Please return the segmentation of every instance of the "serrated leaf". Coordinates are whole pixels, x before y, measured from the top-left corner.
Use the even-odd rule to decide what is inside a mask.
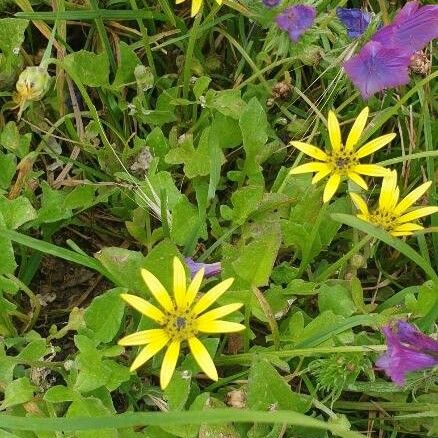
[[[35,391],[36,391],[36,387],[32,385],[27,377],[23,377],[13,381],[7,385],[4,391],[4,399],[0,407],[2,409],[3,409],[24,403],[32,399]]]
[[[98,54],[83,50],[69,54],[63,59],[68,71],[71,70],[83,84],[92,87],[100,87],[108,85],[109,71],[109,63],[107,54],[105,52]],[[99,65],[99,69],[95,67]]]
[[[19,49],[24,41],[24,35],[29,23],[29,20],[14,18],[4,18],[0,20],[0,47],[1,51],[5,53],[6,56],[18,56],[13,53],[14,49]]]

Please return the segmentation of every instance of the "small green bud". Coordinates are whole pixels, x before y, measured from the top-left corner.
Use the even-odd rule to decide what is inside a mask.
[[[140,64],[134,68],[134,74],[139,90],[144,92],[152,88],[153,88],[155,79],[151,69]]]
[[[20,74],[16,84],[16,88],[18,93],[18,97],[20,102],[40,100],[49,89],[50,77],[46,69],[38,66],[29,66]]]
[[[351,266],[357,269],[361,268],[365,266],[365,258],[360,254],[354,254],[351,259]]]

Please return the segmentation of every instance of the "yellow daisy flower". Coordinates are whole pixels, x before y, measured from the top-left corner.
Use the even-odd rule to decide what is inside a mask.
[[[367,106],[361,112],[354,123],[347,138],[345,145],[342,142],[340,127],[339,123],[334,112],[330,111],[328,115],[328,129],[331,146],[331,151],[326,152],[313,145],[297,141],[292,141],[291,144],[304,153],[320,161],[306,163],[290,170],[289,174],[296,174],[316,172],[311,183],[315,184],[327,176],[330,175],[324,190],[323,199],[324,203],[329,201],[333,196],[337,190],[341,182],[342,177],[346,177],[353,181],[365,190],[369,187],[361,175],[378,177],[382,177],[389,171],[382,166],[370,164],[360,164],[360,159],[373,153],[387,144],[395,138],[396,134],[392,133],[381,136],[367,143],[356,151],[355,148],[365,127],[369,111]]]
[[[191,16],[194,17],[199,11],[201,7],[203,0],[192,0],[191,11]],[[176,0],[176,4],[179,4],[184,2],[186,0]],[[216,2],[220,5],[222,4],[222,0],[216,0]]]
[[[374,210],[370,212],[365,201],[357,193],[350,193],[352,200],[360,212],[357,216],[362,219],[384,229],[394,236],[400,236],[411,235],[415,231],[421,230],[425,227],[410,221],[438,212],[438,207],[427,207],[409,208],[430,188],[431,181],[425,183],[416,188],[399,202],[399,189],[397,186],[397,172],[394,170],[384,177],[382,184],[378,205]]]
[[[157,323],[159,328],[140,331],[122,338],[118,343],[123,346],[138,346],[145,345],[131,365],[131,371],[135,370],[167,346],[160,372],[160,384],[162,389],[166,388],[170,381],[175,369],[179,355],[182,342],[186,341],[196,361],[202,370],[214,381],[218,381],[218,374],[212,359],[204,345],[196,336],[200,333],[228,333],[240,331],[245,329],[244,325],[219,319],[239,309],[244,304],[240,303],[229,304],[205,312],[222,294],[228,290],[235,279],[230,278],[219,283],[198,299],[197,295],[204,276],[204,268],[197,272],[188,287],[186,283],[186,272],[181,261],[176,256],[173,261],[173,300],[169,295],[165,288],[153,274],[145,269],[141,271],[142,277],[161,309],[136,295],[124,294],[120,296],[129,304],[141,313]]]

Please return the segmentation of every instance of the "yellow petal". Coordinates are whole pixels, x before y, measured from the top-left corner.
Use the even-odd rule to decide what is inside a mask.
[[[339,186],[341,179],[339,174],[337,173],[333,173],[330,177],[326,184],[323,195],[323,202],[325,203],[329,201],[333,196],[337,190]]]
[[[201,322],[205,322],[217,319],[225,316],[237,310],[243,306],[243,303],[234,303],[226,305],[225,305],[212,310],[205,313],[200,316],[196,319],[196,323]]]
[[[418,231],[424,229],[424,227],[418,224],[412,223],[403,223],[405,224],[398,225],[391,231],[396,232],[409,232]]]
[[[152,329],[148,330],[145,330],[134,333],[124,337],[118,341],[118,345],[125,346],[135,346],[147,344],[161,340],[163,337],[167,336],[166,332],[162,329]]]
[[[220,5],[222,5],[223,0],[216,0],[216,2]]]
[[[310,162],[296,167],[290,170],[288,174],[299,174],[313,172],[323,172],[327,170],[328,169],[329,173],[331,169],[329,165],[330,164],[324,163],[314,162]]]
[[[129,294],[120,294],[121,298],[138,311],[149,318],[157,322],[162,322],[164,318],[164,314],[156,307],[147,301],[137,296]]]
[[[367,191],[368,187],[368,186],[364,179],[357,173],[352,171],[349,171],[347,175],[348,177],[360,187]]]
[[[405,231],[407,232],[401,232],[391,231],[390,234],[395,237],[408,236],[413,234],[413,232]]]
[[[329,111],[328,118],[328,128],[329,136],[331,144],[333,150],[336,151],[340,150],[341,146],[342,139],[341,138],[341,133],[339,123],[335,114],[333,111]]]
[[[316,184],[317,183],[321,180],[323,179],[332,172],[332,170],[331,166],[328,166],[327,169],[325,169],[316,173],[313,177],[312,180],[312,184]]]
[[[359,149],[356,153],[356,157],[359,159],[371,154],[378,150],[393,140],[397,135],[393,133],[391,134],[387,134],[377,138],[367,143]]]
[[[186,306],[189,307],[191,306],[198,293],[199,290],[203,279],[204,273],[204,268],[201,268],[195,275],[193,279],[189,285],[187,289],[186,296]]]
[[[180,350],[180,340],[173,340],[170,344],[164,356],[160,372],[160,385],[163,390],[167,387],[175,370]]]
[[[175,0],[175,3],[178,4],[182,3],[186,0]]]
[[[143,279],[148,287],[150,291],[156,300],[165,310],[170,311],[174,308],[173,303],[168,293],[160,281],[150,272],[145,269],[142,269],[141,272]]]
[[[178,308],[185,308],[186,292],[186,272],[184,266],[178,257],[174,257],[173,262],[173,289],[175,301]]]
[[[234,280],[233,278],[228,278],[215,286],[200,298],[194,306],[192,310],[192,315],[198,315],[204,311],[208,308],[225,292],[229,289]]]
[[[349,192],[349,194],[353,201],[355,205],[360,211],[362,214],[363,215],[368,216],[369,212],[366,202],[364,201],[362,197],[355,193],[351,192]]]
[[[354,147],[358,142],[366,124],[369,112],[369,108],[365,107],[360,113],[356,119],[351,129],[346,142],[345,149],[350,150],[354,149]]]
[[[352,170],[357,173],[364,175],[378,177],[383,177],[388,174],[389,170],[381,166],[372,164],[358,164],[353,167]]]
[[[130,367],[130,371],[134,371],[141,366],[160,351],[162,350],[169,340],[167,335],[158,341],[149,344],[143,348]]]
[[[395,170],[390,172],[383,178],[382,185],[379,198],[379,209],[389,211],[391,211],[393,207],[397,201],[394,202],[396,194],[398,196],[398,192],[396,191],[397,187],[397,173]]]
[[[411,192],[403,199],[400,202],[394,209],[394,213],[398,215],[403,213],[413,204],[428,190],[432,183],[430,180],[415,189]]]
[[[191,17],[193,17],[198,13],[200,9],[202,4],[202,0],[192,0],[191,15]]]
[[[188,343],[193,356],[200,367],[205,373],[208,377],[214,381],[218,381],[218,376],[216,368],[213,361],[204,345],[196,337],[192,337],[188,339]]]
[[[197,325],[198,330],[205,333],[227,333],[236,332],[240,331],[245,330],[245,326],[241,324],[233,322],[218,320],[209,321],[201,322]]]
[[[438,207],[421,207],[416,209],[401,216],[397,219],[397,223],[402,223],[411,221],[419,218],[425,216],[433,214],[437,212],[438,212]]]
[[[297,141],[291,141],[291,143],[294,147],[298,149],[307,155],[312,157],[318,160],[325,161],[329,158],[328,157],[327,155],[324,151],[317,147],[310,144],[305,143]]]

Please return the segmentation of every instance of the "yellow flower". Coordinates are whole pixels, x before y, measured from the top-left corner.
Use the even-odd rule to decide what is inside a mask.
[[[191,12],[191,16],[194,17],[199,11],[201,7],[203,0],[192,0]],[[176,0],[176,4],[179,4],[184,2],[186,0]],[[222,4],[222,0],[216,0],[216,2],[220,5]]]
[[[230,278],[219,283],[197,300],[198,292],[204,276],[204,269],[199,270],[187,288],[186,273],[181,261],[176,256],[173,261],[173,300],[159,280],[149,271],[142,269],[141,273],[144,280],[161,309],[136,295],[124,294],[120,296],[129,304],[144,315],[156,322],[160,327],[134,333],[121,339],[118,343],[123,346],[136,346],[145,345],[131,365],[131,371],[137,369],[160,351],[167,345],[160,373],[160,383],[162,389],[166,388],[171,379],[177,363],[182,342],[187,341],[193,356],[200,367],[212,380],[216,381],[218,377],[214,363],[203,343],[196,337],[200,333],[227,333],[245,330],[245,325],[218,319],[239,309],[244,304],[240,303],[229,304],[205,312],[221,295],[229,289],[234,279]]]
[[[361,175],[378,177],[382,177],[389,171],[382,166],[370,164],[360,164],[360,159],[373,153],[381,148],[393,140],[396,134],[387,134],[377,138],[367,143],[356,151],[355,148],[358,143],[365,126],[368,116],[369,109],[366,106],[361,112],[352,126],[345,145],[342,142],[340,126],[335,114],[331,110],[328,115],[328,129],[331,146],[331,151],[326,152],[315,146],[303,142],[293,141],[290,143],[296,148],[319,161],[307,163],[290,170],[290,174],[296,174],[316,172],[311,183],[314,184],[326,177],[330,175],[323,194],[323,201],[328,202],[333,196],[339,187],[342,177],[346,177],[353,181],[365,190],[369,187]]]
[[[362,219],[386,230],[394,236],[399,236],[410,235],[415,231],[423,229],[421,225],[411,222],[421,217],[438,212],[438,207],[426,207],[410,208],[428,189],[432,185],[430,181],[421,185],[408,194],[405,198],[399,201],[399,189],[397,186],[397,172],[394,170],[384,177],[382,184],[378,205],[373,211],[369,211],[366,203],[358,194],[350,193],[352,200],[360,212],[357,216]]]

